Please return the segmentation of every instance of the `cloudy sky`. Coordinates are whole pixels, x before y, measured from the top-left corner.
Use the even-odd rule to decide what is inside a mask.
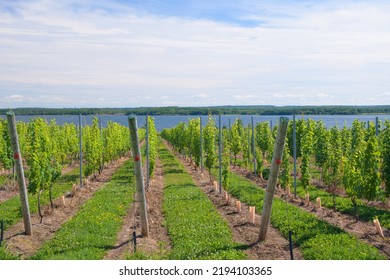
[[[352,1],[224,0],[98,0],[57,1],[53,0],[0,0],[0,108],[29,107],[128,107],[151,106],[266,105],[373,105],[390,104],[390,1]]]

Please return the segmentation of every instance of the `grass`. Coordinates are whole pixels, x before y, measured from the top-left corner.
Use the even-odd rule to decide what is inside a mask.
[[[0,204],[0,220],[4,220],[4,228],[6,229],[17,222],[22,218],[21,205],[19,196],[15,196],[1,203]],[[76,169],[60,177],[58,181],[53,185],[53,199],[57,198],[67,192],[71,190],[73,184],[77,181],[78,177],[78,170]],[[35,213],[38,211],[37,202],[37,195],[28,194],[29,205],[31,213]],[[42,205],[49,205],[49,195],[48,191],[44,191],[46,192],[42,193],[41,200]]]
[[[165,180],[164,183],[165,187],[164,192],[163,210],[166,220],[166,225],[172,244],[172,250],[167,254],[167,259],[246,259],[246,255],[242,251],[245,246],[232,242],[232,234],[228,225],[220,216],[212,203],[208,198],[194,183],[190,175],[184,171],[184,166],[165,148],[160,143],[159,152],[159,156],[163,166]]]
[[[133,160],[128,160],[113,176],[110,182],[106,183],[102,188],[98,190],[92,198],[84,204],[77,214],[62,226],[53,239],[44,244],[42,247],[31,259],[47,259],[76,260],[86,259],[91,260],[102,259],[107,251],[115,245],[117,234],[122,226],[124,217],[133,200],[135,190],[133,174]]]
[[[287,239],[289,230],[292,230],[293,242],[301,248],[304,259],[337,260],[355,260],[362,259],[366,260],[373,259],[387,259],[376,248],[361,241],[337,227],[318,219],[314,214],[306,212],[298,207],[291,205],[280,199],[274,198],[271,218],[271,222]],[[244,178],[232,172],[231,177],[231,183],[228,190],[233,196],[250,205],[256,206],[258,213],[262,209],[265,192],[256,185]]]
[[[357,202],[357,215],[359,219],[364,221],[371,222],[377,217],[380,221],[381,225],[385,228],[390,229],[390,212],[386,210],[380,209],[370,206],[369,206],[362,201],[358,199]],[[310,185],[308,188],[308,193],[309,191],[311,201],[316,202],[316,197],[321,197],[321,205],[332,210],[334,205],[332,199],[333,195],[332,194],[314,186]],[[354,206],[350,198],[336,195],[335,198],[337,211],[342,213],[347,214],[354,216],[355,212]],[[313,162],[310,172],[312,179],[314,178],[321,179],[321,173],[318,169],[318,167],[315,167]],[[300,181],[298,178],[297,183],[297,195],[302,198],[306,197],[304,189],[300,187]]]
[[[7,175],[1,175],[0,178],[0,188],[5,185],[6,182],[8,177]]]
[[[357,215],[359,219],[365,221],[372,222],[375,217],[379,218],[381,225],[385,228],[390,229],[390,211],[384,210],[369,206],[364,203],[360,200],[357,200]],[[317,197],[321,197],[321,205],[332,210],[334,205],[332,199],[333,195],[325,191],[314,186],[309,186],[308,191],[310,195],[310,200],[315,201]],[[336,194],[335,198],[336,206],[337,211],[342,213],[347,214],[354,216],[355,212],[353,204],[350,198],[338,196]],[[304,197],[306,192],[301,188],[297,188],[297,193],[300,197]]]

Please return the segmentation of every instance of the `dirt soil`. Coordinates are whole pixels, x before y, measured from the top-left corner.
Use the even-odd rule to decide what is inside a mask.
[[[209,176],[204,173],[202,173],[187,161],[180,158],[183,163],[195,182],[209,198],[214,204],[219,213],[228,223],[232,231],[234,241],[242,244],[249,245],[249,248],[244,252],[248,255],[249,259],[278,260],[290,260],[291,258],[288,240],[283,237],[279,231],[271,226],[268,229],[266,241],[259,243],[257,241],[259,233],[261,216],[256,214],[255,217],[255,222],[253,225],[249,220],[249,205],[241,202],[241,213],[237,212],[236,203],[236,199],[231,196],[228,204],[225,197],[219,194],[219,191],[215,191],[214,186],[210,183]],[[294,259],[302,259],[302,255],[299,249],[295,246],[293,249],[293,253]]]
[[[0,190],[0,203],[1,203],[19,194],[18,189],[16,185],[15,186],[5,185],[7,186],[2,186],[2,188]]]
[[[320,219],[336,226],[355,236],[361,240],[376,247],[386,256],[390,259],[390,230],[386,229],[383,229],[385,239],[380,237],[373,223],[374,222],[367,222],[359,220],[350,215],[341,213],[324,207],[317,209],[317,204],[310,202],[307,205],[301,198],[294,199],[292,196],[288,197],[284,190],[278,188],[275,195],[296,206],[297,206],[306,211],[315,214]],[[251,172],[239,167],[234,167],[232,171],[247,178],[262,188],[266,187],[267,181],[262,180]]]
[[[256,214],[255,217],[255,222],[253,225],[249,220],[249,205],[241,202],[241,213],[237,212],[236,206],[236,199],[231,196],[228,204],[225,198],[215,191],[213,184],[210,183],[209,176],[205,171],[203,173],[181,156],[176,154],[192,177],[194,181],[210,199],[214,204],[219,213],[227,222],[233,234],[233,241],[239,243],[247,245],[250,247],[244,252],[248,255],[249,259],[278,260],[290,260],[291,258],[288,240],[283,237],[279,231],[270,225],[268,229],[266,241],[259,243],[257,241],[259,233],[261,216]],[[299,248],[295,246],[293,248],[293,256],[295,260],[302,259],[302,254]]]
[[[61,225],[75,215],[79,209],[86,201],[92,197],[95,192],[104,185],[104,183],[108,182],[117,169],[124,163],[127,158],[122,158],[105,168],[102,173],[92,180],[87,180],[85,181],[81,190],[77,190],[74,194],[70,192],[64,196],[65,206],[63,203],[62,196],[54,201],[54,207],[53,211],[48,205],[43,207],[44,218],[41,224],[38,213],[31,215],[33,235],[31,236],[24,235],[24,225],[22,220],[5,231],[5,243],[8,250],[22,259],[26,259],[30,257],[46,242],[52,238]]]
[[[0,203],[1,203],[19,194],[19,191],[17,181],[15,181],[15,184],[11,184],[14,182],[10,181],[5,185],[0,187]],[[64,175],[68,173],[77,167],[79,166],[77,165],[69,165],[62,169],[62,175]],[[27,180],[26,183],[27,185]]]
[[[146,196],[148,204],[149,237],[143,237],[141,234],[141,225],[139,207],[135,203],[131,206],[125,219],[121,230],[118,235],[117,242],[114,248],[106,253],[105,259],[122,259],[126,258],[126,253],[142,252],[148,255],[161,255],[170,250],[170,240],[166,229],[163,225],[164,221],[164,216],[162,211],[164,180],[162,166],[158,158],[157,157],[154,177],[150,182],[150,184],[146,191]],[[134,247],[133,234],[134,230],[136,233],[136,248]],[[144,178],[146,176],[144,170]]]
[[[180,158],[196,184],[205,192],[213,203],[220,214],[228,223],[233,233],[233,237],[235,242],[248,245],[250,247],[245,251],[250,259],[290,259],[289,243],[277,230],[271,227],[269,228],[266,242],[260,243],[256,243],[258,237],[260,220],[260,216],[256,214],[255,224],[251,224],[248,220],[248,205],[242,203],[242,212],[238,213],[235,208],[235,200],[233,197],[228,205],[222,196],[216,193],[210,184],[208,177],[201,173],[182,158]],[[161,162],[157,160],[155,175],[147,191],[149,227],[149,236],[146,238],[141,236],[140,229],[139,209],[133,205],[130,208],[127,215],[124,220],[124,224],[118,236],[117,244],[114,249],[110,250],[105,257],[105,259],[122,259],[126,257],[126,252],[133,253],[134,249],[132,234],[135,228],[137,235],[137,252],[144,252],[148,255],[156,254],[157,257],[170,250],[170,240],[166,229],[163,225],[164,221],[164,216],[162,212],[164,180]],[[298,247],[293,249],[295,259],[302,259],[302,255]]]

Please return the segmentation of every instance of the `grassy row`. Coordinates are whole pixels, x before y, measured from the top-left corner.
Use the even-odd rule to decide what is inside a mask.
[[[5,229],[9,228],[10,226],[14,224],[22,218],[21,205],[19,196],[15,196],[1,203],[0,204],[0,220],[3,220]],[[74,168],[73,170],[62,176],[61,176],[57,182],[53,184],[53,199],[57,198],[69,191],[70,191],[73,184],[79,181],[79,168]],[[31,213],[35,213],[38,211],[37,200],[37,195],[28,194],[29,204]],[[41,205],[49,205],[49,195],[48,191],[42,192],[41,201]],[[138,129],[140,143],[145,137],[145,129]],[[25,176],[28,177],[28,170],[25,170]],[[5,176],[0,176],[0,184],[3,179],[1,179]]]
[[[110,182],[106,183],[102,188],[98,190],[90,200],[86,202],[76,215],[70,220],[62,226],[53,239],[44,244],[40,250],[31,258],[36,259],[58,259],[69,260],[74,259],[78,260],[83,259],[102,259],[107,251],[115,245],[117,234],[123,223],[123,218],[126,214],[128,208],[133,200],[135,190],[133,174],[133,160],[128,160],[113,176]]]
[[[22,218],[21,205],[19,195],[18,195],[0,203],[0,220],[3,220],[5,229],[6,229],[17,222]],[[57,198],[67,192],[71,190],[73,184],[76,183],[79,177],[77,168],[70,172],[60,177],[58,181],[53,185],[53,199]],[[30,212],[35,214],[38,210],[37,201],[37,195],[28,194],[29,203],[30,207]],[[49,195],[48,191],[42,193],[41,200],[41,205],[45,205],[49,204]]]
[[[314,214],[306,212],[298,207],[291,205],[280,199],[275,198],[273,204],[271,219],[271,223],[275,227],[287,238],[289,229],[292,231],[293,239],[293,243],[300,246],[304,259],[338,260],[373,259],[387,259],[377,249],[361,241],[337,227],[318,219]],[[232,172],[231,177],[231,183],[228,190],[235,197],[248,204],[256,206],[257,211],[261,211],[265,194],[265,191],[246,179]]]
[[[359,219],[370,222],[375,218],[379,219],[382,226],[390,230],[390,212],[387,210],[380,209],[370,206],[369,206],[359,199],[357,199],[357,215]],[[310,194],[310,200],[314,202],[317,197],[321,197],[321,202],[324,207],[331,209],[333,209],[334,206],[332,198],[334,196],[330,193],[316,187],[310,184],[308,191]],[[354,206],[350,198],[348,197],[335,196],[336,206],[337,211],[342,213],[351,215],[355,216],[355,211]],[[311,166],[310,174],[311,174],[313,178],[321,179],[321,172],[315,167],[313,162],[313,166]],[[297,187],[297,193],[301,198],[305,197],[305,190],[301,187]],[[245,167],[245,163],[237,161],[239,166]],[[297,185],[299,186],[300,181],[298,178]]]
[[[166,224],[172,243],[172,249],[167,258],[174,259],[245,259],[246,255],[242,252],[243,246],[232,242],[232,234],[227,223],[222,219],[211,202],[207,197],[194,183],[190,175],[184,171],[183,165],[165,148],[160,143],[159,150],[159,156],[163,166],[165,186],[164,193],[163,211],[166,219]]]
[[[390,212],[388,211],[368,206],[358,199],[357,204],[357,215],[361,220],[366,221],[372,221],[376,217],[379,219],[382,226],[390,230]],[[314,186],[309,186],[308,191],[310,195],[310,200],[315,201],[317,197],[321,197],[321,204],[326,207],[332,209],[334,204],[332,199],[333,195],[325,191]],[[355,215],[354,206],[350,198],[346,197],[335,196],[336,208],[339,212],[351,215]],[[305,191],[301,188],[297,188],[297,194],[301,197],[305,197]]]
[[[19,195],[18,195],[0,203],[0,220],[4,220],[4,228],[5,230],[17,222],[22,219],[22,215],[21,206]],[[62,176],[53,186],[53,198],[56,198],[71,190],[72,185],[76,182],[79,177],[78,174],[78,168]],[[37,202],[37,195],[28,194],[30,209],[30,213],[35,213],[38,211]],[[9,253],[2,245],[0,248],[0,259],[17,259]],[[46,205],[49,204],[49,196],[47,191],[42,194],[41,201],[42,205]]]

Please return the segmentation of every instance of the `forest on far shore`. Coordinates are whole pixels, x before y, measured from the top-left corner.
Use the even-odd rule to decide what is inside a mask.
[[[370,114],[390,114],[390,105],[360,106],[298,106],[274,106],[269,105],[265,106],[219,106],[197,107],[179,107],[175,106],[163,107],[145,107],[123,108],[11,108],[15,114],[20,115],[93,115],[97,114],[118,115],[128,115],[132,114],[139,115],[204,115],[210,114],[215,115],[219,114],[226,115],[290,115],[294,114],[315,115],[347,115]],[[0,114],[3,115],[10,109],[0,109]]]

